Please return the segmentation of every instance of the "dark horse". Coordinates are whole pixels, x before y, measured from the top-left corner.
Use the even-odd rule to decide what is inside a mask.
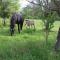
[[[12,17],[11,18],[10,25],[10,29],[11,37],[14,33],[14,28],[16,23],[18,26],[18,33],[19,31],[19,34],[22,29],[23,24],[24,20],[23,16],[22,15],[17,13],[13,13]]]

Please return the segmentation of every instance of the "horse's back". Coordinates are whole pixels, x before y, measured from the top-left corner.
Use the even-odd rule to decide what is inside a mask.
[[[16,25],[18,22],[19,24],[23,23],[24,19],[21,14],[17,13],[14,13],[11,18],[11,21],[15,21]]]
[[[24,20],[23,19],[23,18],[21,14],[17,14],[17,19],[19,22]]]

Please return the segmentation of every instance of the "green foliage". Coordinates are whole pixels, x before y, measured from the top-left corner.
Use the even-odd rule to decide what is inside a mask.
[[[30,6],[28,6],[22,9],[24,10],[22,12],[25,16],[25,18],[29,18],[32,19],[30,18],[35,19],[41,19],[41,13],[42,15],[41,7],[33,5],[32,7]]]
[[[53,11],[49,12],[48,14],[43,15],[43,20],[42,20],[44,23],[45,28],[44,29],[46,33],[46,44],[48,40],[49,33],[54,26],[54,22],[59,19],[59,17],[57,13],[55,12],[51,12]]]
[[[22,9],[24,10],[22,12],[25,18],[32,18],[32,10],[30,6],[28,6]]]
[[[18,1],[14,0],[1,0],[0,3],[1,3],[0,6],[0,16],[4,18],[7,17],[9,17],[12,12],[14,12],[18,11],[19,7],[19,3],[18,5],[19,0]]]
[[[9,18],[13,12],[17,12],[19,9],[20,5],[19,4],[19,0],[15,1],[17,0],[1,0],[0,3],[0,17],[4,18],[3,19],[3,23],[4,27],[6,24],[6,20],[5,22],[6,18]]]
[[[44,20],[41,20],[44,22],[45,28],[46,30],[50,31],[54,26],[53,27],[54,22],[58,20],[59,18],[58,14],[55,12],[51,12],[45,17],[44,15]]]

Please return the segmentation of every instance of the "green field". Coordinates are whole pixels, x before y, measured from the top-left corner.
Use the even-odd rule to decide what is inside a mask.
[[[35,20],[35,26],[36,30],[35,31],[32,29],[26,29],[26,26],[23,26],[23,29],[21,33],[19,34],[16,28],[17,28],[17,25],[15,29],[16,29],[14,36],[10,36],[9,27],[9,25],[8,20],[5,27],[3,27],[0,23],[0,60],[60,60],[60,52],[58,53],[57,54],[54,50],[54,48],[56,41],[57,32],[60,25],[60,22],[58,21],[54,23],[54,29],[53,27],[52,32],[49,33],[49,35],[47,45],[46,45],[45,41],[46,43],[45,36],[45,32],[43,30],[44,26],[42,22],[43,21],[37,20]]]

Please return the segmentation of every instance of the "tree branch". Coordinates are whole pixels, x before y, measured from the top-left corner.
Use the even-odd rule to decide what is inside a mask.
[[[27,2],[37,5],[41,6],[41,4],[36,3],[32,1],[26,0]]]

